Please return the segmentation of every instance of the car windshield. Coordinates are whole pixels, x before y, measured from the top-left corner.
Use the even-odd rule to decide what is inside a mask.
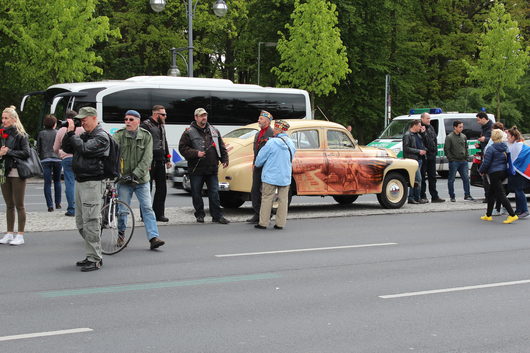
[[[393,120],[381,134],[379,137],[381,139],[400,139],[402,138],[404,133],[407,131],[409,124],[411,120]]]
[[[241,128],[232,131],[228,133],[223,136],[225,138],[233,138],[246,139],[254,137],[254,135],[258,132],[256,129],[248,128]]]

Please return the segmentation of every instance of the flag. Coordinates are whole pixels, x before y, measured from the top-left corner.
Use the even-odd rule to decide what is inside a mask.
[[[178,162],[182,160],[182,158],[179,154],[175,149],[172,149],[172,162],[174,163]]]
[[[526,145],[523,145],[523,147],[517,158],[513,163],[513,165],[517,172],[522,175],[528,179],[530,179],[530,147]]]

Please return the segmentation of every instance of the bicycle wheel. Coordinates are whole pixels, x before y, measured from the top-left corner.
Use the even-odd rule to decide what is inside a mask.
[[[101,239],[102,253],[106,255],[112,255],[118,253],[126,247],[131,239],[134,232],[135,222],[133,213],[130,207],[124,202],[117,199],[111,199],[109,203],[104,206],[101,211],[102,218],[100,235]],[[119,230],[119,219],[121,213],[121,217],[126,217],[125,227],[122,233]]]

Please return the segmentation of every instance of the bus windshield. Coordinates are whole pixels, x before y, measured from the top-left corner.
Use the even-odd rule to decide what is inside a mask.
[[[381,134],[378,139],[401,139],[408,128],[411,120],[393,120]]]

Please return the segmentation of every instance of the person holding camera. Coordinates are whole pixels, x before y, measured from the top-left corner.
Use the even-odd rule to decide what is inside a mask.
[[[153,250],[165,244],[163,240],[159,239],[159,233],[155,214],[152,207],[150,188],[150,178],[149,169],[151,165],[153,156],[152,152],[153,144],[153,140],[149,131],[139,127],[141,118],[139,112],[132,110],[128,110],[125,114],[125,127],[117,131],[113,137],[119,145],[121,153],[120,160],[120,177],[117,184],[118,198],[129,205],[134,192],[139,202],[147,237],[150,244],[150,249]],[[120,208],[118,222],[119,236],[121,236],[126,226],[128,213]]]

